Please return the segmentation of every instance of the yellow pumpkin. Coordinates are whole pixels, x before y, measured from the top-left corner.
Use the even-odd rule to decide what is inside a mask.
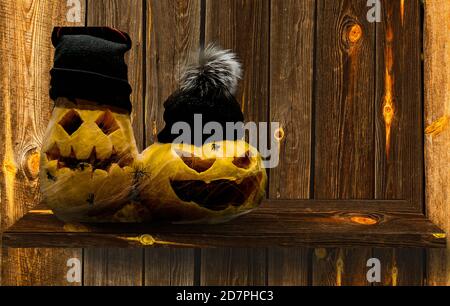
[[[134,170],[133,165],[137,156],[137,151],[129,114],[107,107],[98,106],[91,102],[79,100],[71,101],[65,98],[59,98],[56,102],[44,140],[42,148],[40,173],[41,189],[44,200],[57,216],[66,221],[88,222],[113,221],[140,221],[134,209],[130,210],[134,205],[131,201],[135,185]]]
[[[262,160],[257,150],[243,141],[224,141],[197,147],[192,145],[174,144],[154,144],[142,153],[139,166],[143,179],[140,186],[140,202],[149,209],[153,217],[158,220],[166,220],[183,223],[217,223],[224,222],[251,211],[259,205],[265,194],[265,188],[267,181],[266,171],[262,167]]]

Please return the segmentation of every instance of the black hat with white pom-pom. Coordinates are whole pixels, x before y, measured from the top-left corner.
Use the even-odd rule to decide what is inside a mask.
[[[158,135],[158,141],[162,143],[172,143],[180,136],[172,132],[172,128],[176,123],[181,122],[187,123],[193,132],[195,115],[202,115],[202,123],[217,122],[222,126],[224,133],[223,140],[237,140],[235,136],[228,139],[225,130],[227,123],[236,123],[244,121],[244,117],[239,104],[234,97],[242,71],[241,66],[235,54],[228,50],[222,50],[211,44],[199,53],[199,62],[186,68],[182,75],[180,83],[180,88],[168,98],[164,104],[165,110],[164,115],[165,127]],[[208,135],[202,135],[203,144],[209,137]]]

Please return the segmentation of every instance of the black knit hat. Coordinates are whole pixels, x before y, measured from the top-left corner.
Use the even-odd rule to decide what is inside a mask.
[[[55,48],[54,66],[51,72],[51,81],[50,98],[56,101],[57,97],[78,98],[96,102],[101,104],[120,108],[130,112],[132,108],[130,99],[131,87],[128,81],[128,69],[124,59],[125,53],[131,49],[131,39],[126,33],[107,27],[55,27],[52,36],[52,42]]]

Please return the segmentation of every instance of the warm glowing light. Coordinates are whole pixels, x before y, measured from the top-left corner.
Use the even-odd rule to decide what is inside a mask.
[[[351,43],[356,43],[362,38],[362,34],[363,34],[361,26],[358,24],[354,24],[350,29],[348,33],[348,38]]]
[[[438,239],[444,239],[446,238],[446,234],[444,233],[434,233],[433,236],[434,237]]]
[[[405,0],[400,0],[400,7],[401,19],[402,27],[404,23],[405,7]]]
[[[378,223],[377,220],[374,219],[369,217],[364,217],[360,216],[358,217],[352,217],[351,220],[352,222],[363,225],[374,225]]]
[[[389,20],[386,35],[385,60],[385,92],[384,94],[382,111],[385,125],[386,141],[386,154],[389,159],[391,140],[391,136],[392,124],[394,120],[395,116],[394,89],[394,82],[393,66],[394,62],[393,49],[393,45],[394,35],[391,22]]]
[[[36,151],[34,151],[28,156],[27,161],[27,167],[29,171],[29,172],[33,178],[37,177],[39,174],[40,157],[40,153]]]
[[[52,215],[53,213],[53,211],[51,210],[32,210],[28,213],[34,214],[45,215]]]
[[[5,120],[4,133],[5,137],[4,146],[5,150],[3,162],[1,169],[3,173],[6,199],[6,215],[13,216],[14,208],[14,201],[15,193],[14,195],[15,182],[16,174],[18,171],[15,161],[12,140],[11,116],[9,99],[7,97],[4,102],[5,106],[4,108]]]
[[[285,135],[284,129],[281,127],[275,131],[274,134],[274,138],[279,142],[280,142],[284,139]]]
[[[157,123],[155,119],[152,123],[153,123],[152,128],[152,133],[154,138],[157,138],[158,131],[157,127]]]
[[[344,266],[343,253],[342,249],[339,249],[339,255],[336,264],[336,285],[338,286],[342,286],[342,274],[344,271]]]

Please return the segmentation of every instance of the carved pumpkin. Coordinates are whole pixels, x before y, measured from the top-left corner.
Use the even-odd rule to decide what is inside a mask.
[[[259,205],[264,195],[267,178],[260,156],[256,149],[243,141],[224,141],[197,147],[192,145],[172,144],[154,144],[142,153],[141,168],[143,172],[140,199],[143,205],[151,211],[153,218],[160,220],[167,220],[186,223],[190,222],[211,223],[224,222],[250,211]]]
[[[46,134],[42,148],[40,177],[42,194],[47,205],[61,218],[72,221],[104,221],[108,220],[130,201],[134,182],[133,171],[133,164],[137,156],[137,151],[129,114],[96,105],[87,101],[76,100],[76,104],[65,98],[59,98],[56,102]],[[130,221],[127,216],[133,216],[134,212],[127,212],[131,209],[127,206],[125,215],[119,213],[119,221]]]

